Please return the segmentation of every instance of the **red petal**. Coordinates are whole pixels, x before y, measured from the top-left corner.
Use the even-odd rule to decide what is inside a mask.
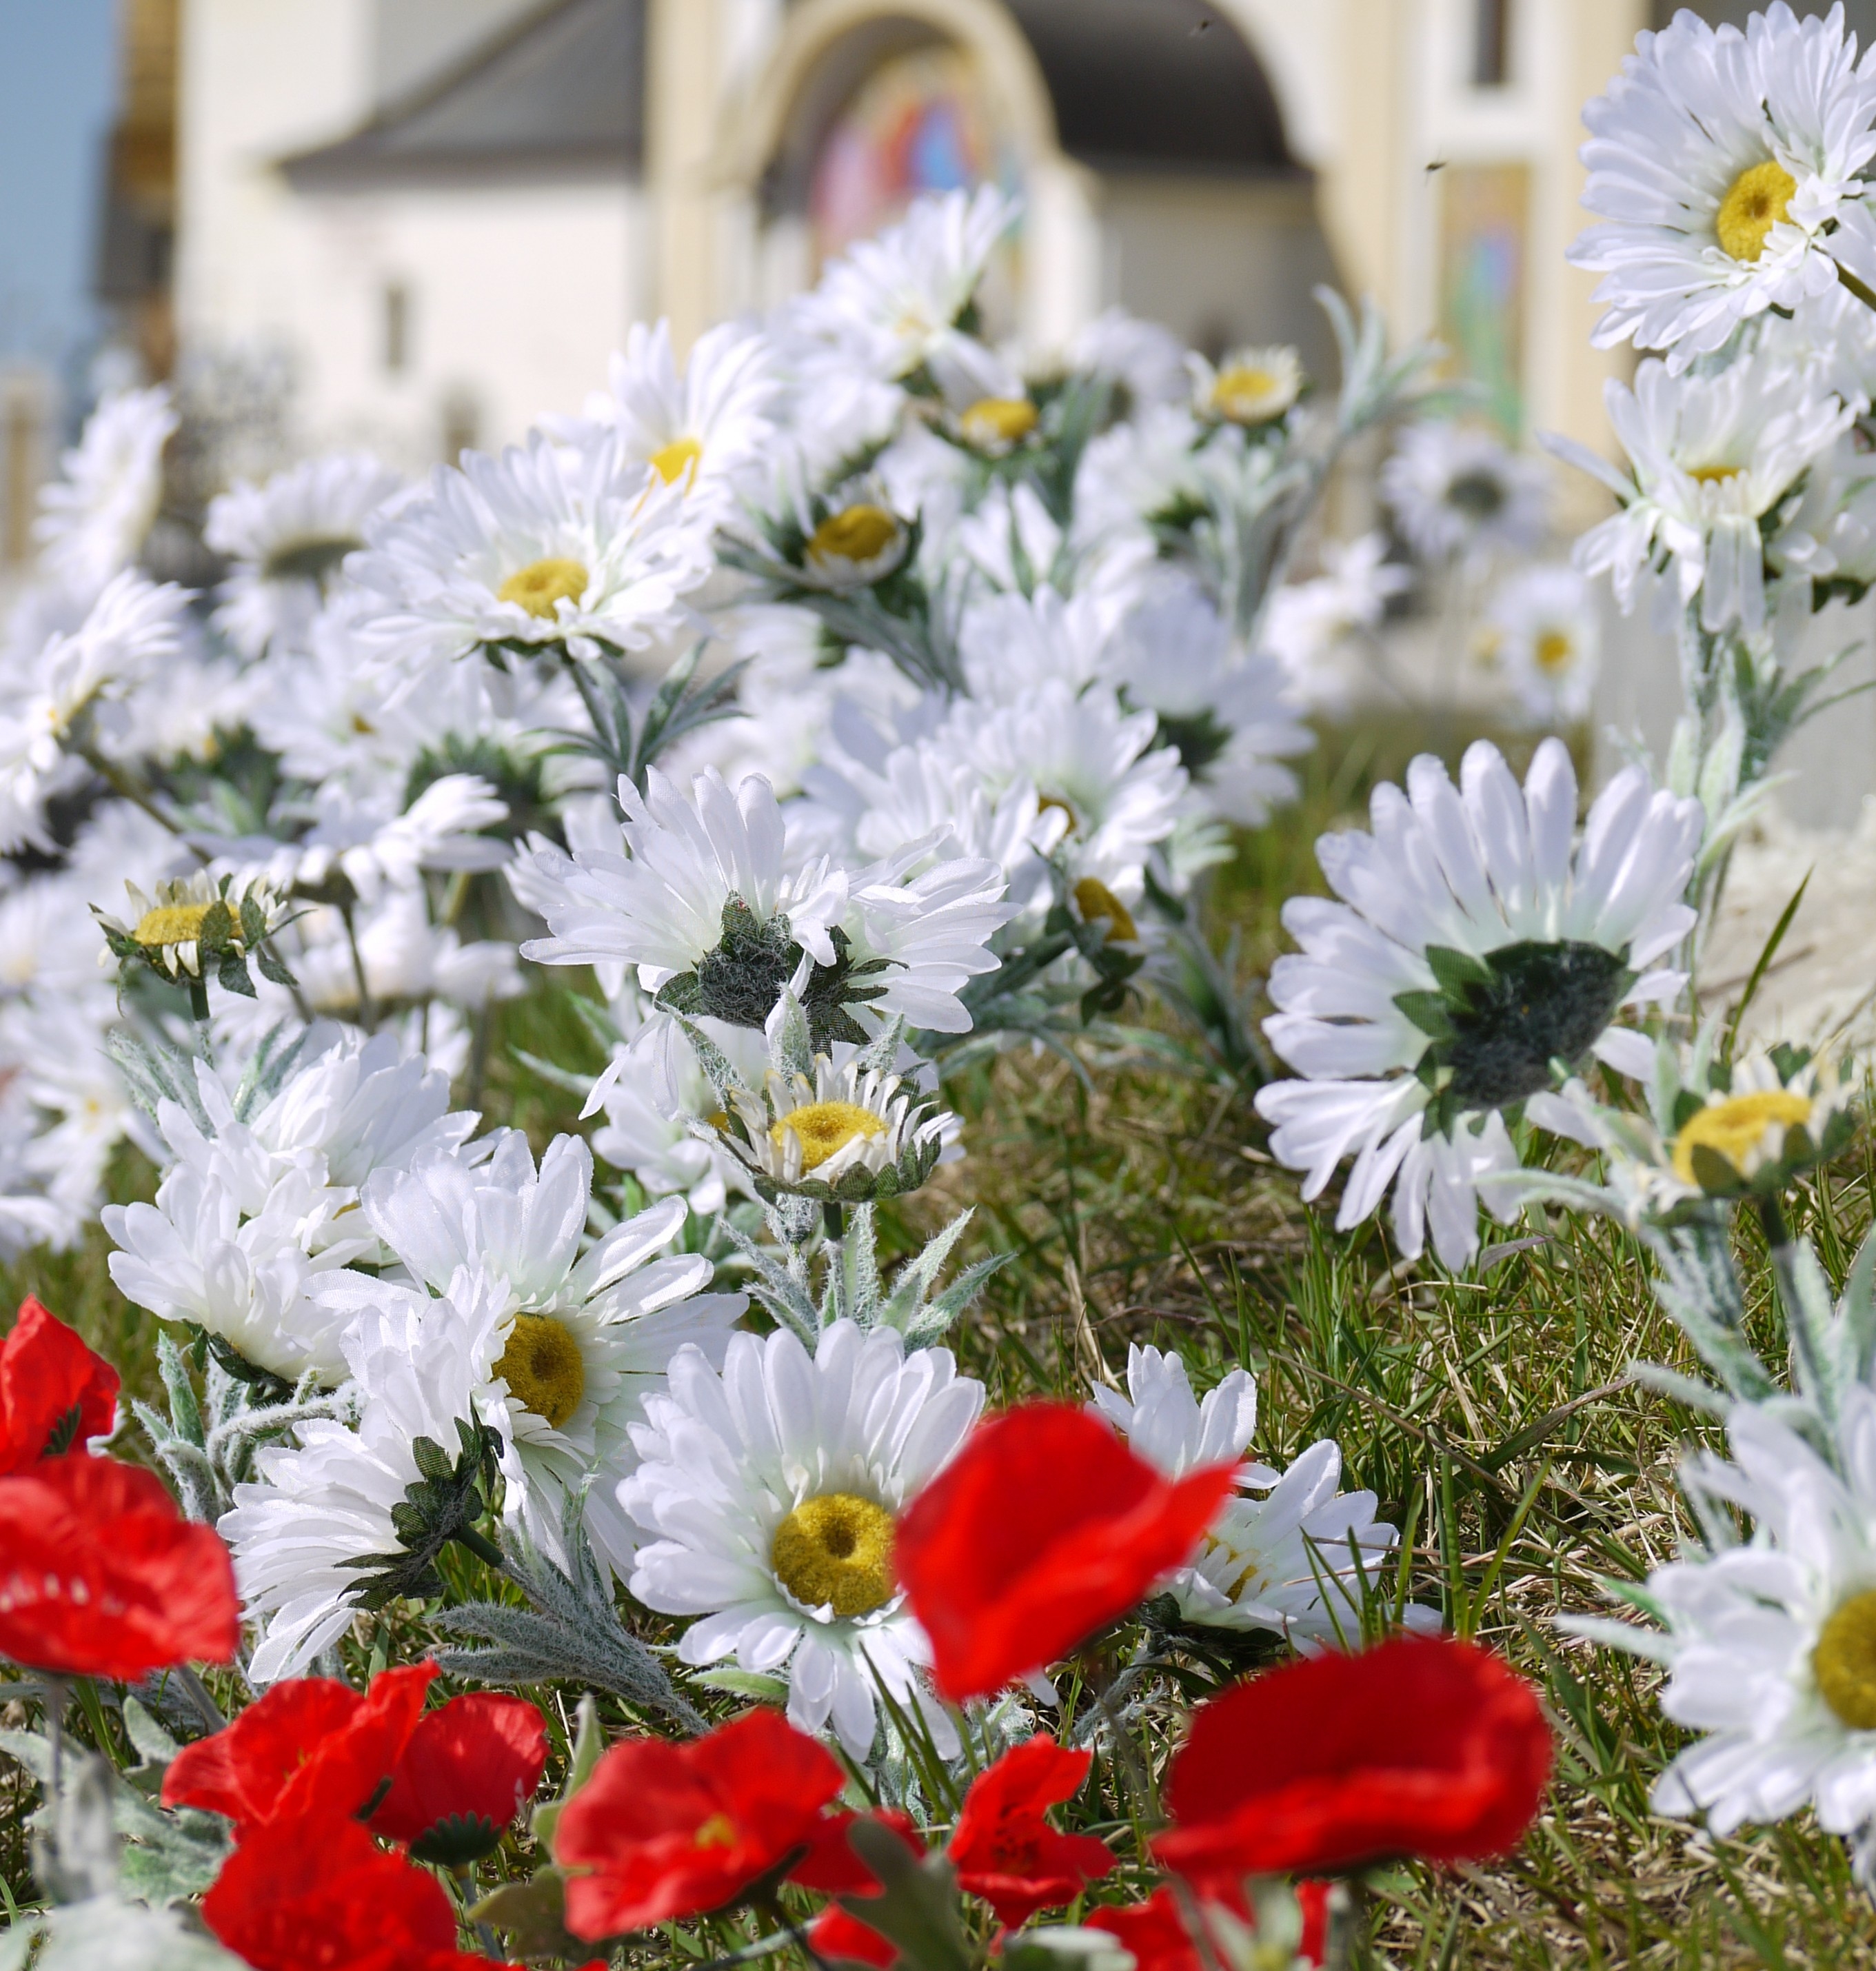
[[[0,1347],[0,1475],[24,1470],[48,1456],[84,1452],[87,1439],[110,1432],[121,1380],[114,1367],[90,1349],[77,1332],[52,1315],[36,1298],[30,1297],[21,1305],[15,1325]]]
[[[391,1789],[369,1823],[379,1835],[407,1843],[418,1841],[451,1816],[477,1816],[500,1829],[509,1823],[536,1789],[546,1761],[549,1738],[545,1720],[537,1707],[517,1698],[482,1692],[456,1698],[418,1722],[394,1768]]]

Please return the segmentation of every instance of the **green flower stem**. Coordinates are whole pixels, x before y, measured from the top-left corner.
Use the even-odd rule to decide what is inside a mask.
[[[496,1571],[506,1575],[508,1571],[506,1561],[500,1549],[484,1536],[472,1526],[462,1526],[452,1535],[456,1541]]]

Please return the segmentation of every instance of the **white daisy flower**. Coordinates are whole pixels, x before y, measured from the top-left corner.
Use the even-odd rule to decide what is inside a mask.
[[[593,1158],[583,1140],[559,1136],[544,1152],[537,1171],[524,1135],[503,1129],[464,1153],[429,1152],[404,1171],[380,1172],[363,1187],[363,1209],[373,1230],[407,1274],[432,1293],[447,1296],[460,1269],[478,1267],[496,1285],[490,1351],[477,1379],[477,1413],[501,1436],[510,1509],[541,1544],[557,1549],[565,1494],[593,1471],[606,1474],[590,1497],[587,1524],[600,1557],[621,1571],[628,1565],[634,1538],[611,1497],[612,1483],[633,1464],[627,1434],[677,1349],[690,1346],[720,1365],[730,1331],[747,1304],[744,1295],[705,1293],[713,1268],[699,1255],[666,1253],[688,1216],[684,1201],[669,1198],[588,1241]],[[321,1282],[320,1296],[328,1307],[360,1305],[406,1289],[345,1275]]]
[[[1509,575],[1495,589],[1484,611],[1489,656],[1532,719],[1549,725],[1573,723],[1588,717],[1599,667],[1601,628],[1594,598],[1582,575],[1569,566],[1536,566]]]
[[[1536,545],[1545,533],[1549,508],[1549,477],[1541,461],[1514,452],[1487,431],[1442,421],[1428,421],[1407,426],[1379,474],[1379,490],[1408,542],[1423,560],[1437,564],[1458,554],[1479,555],[1496,549],[1524,552]]]
[[[1129,702],[1151,709],[1158,716],[1159,737],[1173,743],[1204,807],[1228,820],[1255,826],[1267,819],[1272,806],[1295,797],[1296,777],[1278,761],[1310,750],[1315,738],[1285,702],[1286,678],[1282,666],[1269,658],[1246,658],[1222,614],[1195,580],[1168,575],[1153,582],[1123,624],[1109,656],[1109,674],[1125,691]]]
[[[919,198],[898,224],[855,245],[826,270],[817,288],[793,305],[796,321],[858,358],[874,376],[891,381],[904,378],[959,339],[955,325],[975,292],[995,246],[1017,218],[1018,207],[995,186],[983,185],[973,192],[960,191]]]
[[[938,1108],[906,1077],[863,1064],[852,1054],[842,1064],[825,1054],[816,1057],[813,1077],[767,1069],[759,1092],[732,1087],[727,1097],[740,1130],[718,1125],[718,1139],[756,1177],[765,1195],[780,1191],[836,1196],[854,1203],[894,1194],[923,1182],[944,1148],[956,1140],[962,1126],[956,1116]]]
[[[1326,542],[1321,549],[1322,575],[1280,586],[1268,596],[1257,631],[1256,646],[1283,665],[1295,701],[1304,706],[1334,706],[1346,699],[1350,683],[1342,647],[1349,640],[1379,628],[1390,599],[1412,588],[1413,578],[1408,568],[1387,561],[1388,543],[1383,535],[1375,530],[1346,543]]]
[[[356,907],[350,933],[339,910],[324,906],[305,913],[282,935],[282,945],[305,1003],[317,1014],[334,1018],[356,1018],[360,1008],[360,969],[375,1012],[413,1007],[419,1011],[412,1044],[421,1047],[438,1070],[459,1073],[463,1063],[449,1054],[442,1014],[450,1007],[472,1010],[519,995],[525,989],[515,945],[500,940],[464,940],[453,927],[432,923],[424,889],[389,888],[376,904]],[[269,1005],[269,1018],[285,1018],[286,1008]]]
[[[364,546],[366,522],[404,487],[402,476],[366,454],[336,454],[305,461],[258,486],[244,480],[210,503],[203,530],[205,544],[234,562],[220,588],[214,622],[243,656],[256,659],[272,646],[300,649],[346,555]]]
[[[525,447],[510,447],[497,458],[465,452],[461,468],[438,466],[428,492],[380,511],[366,523],[367,549],[348,565],[348,578],[379,599],[383,613],[373,632],[387,653],[402,661],[455,658],[479,647],[564,648],[577,660],[645,648],[675,630],[686,619],[682,598],[705,579],[711,568],[706,529],[686,505],[683,488],[628,458],[616,433],[596,434],[579,442],[556,441],[537,431]]]
[[[1338,1494],[1341,1453],[1332,1440],[1313,1444],[1284,1472],[1247,1459],[1258,1422],[1256,1380],[1245,1370],[1233,1370],[1201,1400],[1194,1399],[1184,1363],[1174,1352],[1129,1344],[1126,1393],[1096,1386],[1089,1408],[1128,1438],[1131,1449],[1168,1477],[1177,1479],[1197,1468],[1239,1460],[1239,1490],[1265,1496],[1233,1499],[1213,1523],[1193,1562],[1161,1585],[1187,1621],[1202,1625],[1271,1630],[1293,1643],[1348,1642],[1360,1636],[1363,1580],[1373,1582],[1379,1559],[1398,1543],[1397,1530],[1373,1519],[1377,1500],[1371,1492]],[[1351,1535],[1362,1556],[1359,1565],[1349,1550]]]
[[[787,867],[784,823],[769,782],[752,774],[732,792],[714,768],[696,777],[688,794],[653,766],[645,796],[622,776],[617,791],[625,823],[615,831],[616,849],[578,846],[572,857],[537,839],[511,868],[510,880],[523,901],[547,918],[551,936],[523,946],[523,956],[539,963],[635,965],[642,987],[652,993],[678,976],[697,973],[707,996],[727,997],[700,1010],[740,1025],[761,1026],[798,961],[795,946],[823,966],[835,962],[831,931],[847,905],[847,878],[822,862],[794,872]],[[760,959],[741,950],[750,942],[760,946]]]
[[[1707,1504],[1709,1522],[1742,1511],[1754,1524],[1745,1542],[1655,1569],[1640,1599],[1663,1624],[1664,1634],[1602,1621],[1564,1618],[1565,1625],[1658,1658],[1669,1670],[1661,1705],[1668,1718],[1704,1735],[1679,1754],[1656,1784],[1652,1804],[1663,1814],[1703,1816],[1712,1833],[1725,1836],[1745,1823],[1777,1821],[1810,1805],[1826,1830],[1848,1836],[1867,1829],[1876,1813],[1876,1392],[1858,1383],[1845,1393],[1829,1462],[1806,1438],[1753,1404],[1735,1404],[1727,1420],[1731,1460],[1702,1451],[1682,1466],[1683,1485]]]
[[[64,454],[60,477],[40,491],[41,514],[32,526],[46,572],[82,598],[93,596],[137,557],[158,513],[162,489],[162,453],[178,422],[165,386],[116,393],[103,399],[87,420],[77,446]]]
[[[1656,359],[1640,364],[1633,390],[1612,379],[1604,386],[1610,419],[1631,463],[1625,475],[1569,440],[1551,439],[1553,450],[1609,485],[1624,508],[1580,538],[1573,559],[1585,574],[1609,573],[1622,608],[1630,608],[1643,580],[1668,556],[1681,604],[1699,597],[1702,627],[1716,632],[1736,623],[1753,630],[1765,621],[1766,530],[1811,464],[1826,456],[1853,422],[1858,406],[1843,404],[1806,370],[1788,368],[1769,353],[1743,360],[1715,374],[1676,376]]]
[[[1677,993],[1682,975],[1650,969],[1688,933],[1695,914],[1682,900],[1704,826],[1698,803],[1653,791],[1639,767],[1616,776],[1592,806],[1580,845],[1571,852],[1578,788],[1567,748],[1553,738],[1540,744],[1522,791],[1496,748],[1481,741],[1467,749],[1457,790],[1438,759],[1422,755],[1409,770],[1407,793],[1385,784],[1372,797],[1372,832],[1324,836],[1317,856],[1336,900],[1295,898],[1284,907],[1283,923],[1303,950],[1273,965],[1269,994],[1279,1011],[1264,1024],[1275,1051],[1305,1079],[1267,1085],[1256,1098],[1279,1160],[1308,1172],[1302,1194],[1314,1198],[1343,1155],[1356,1158],[1336,1220],[1340,1230],[1360,1223],[1394,1184],[1396,1228],[1404,1256],[1420,1254],[1430,1211],[1436,1249],[1447,1266],[1462,1265],[1477,1247],[1475,1195],[1482,1181],[1514,1165],[1503,1113],[1552,1085],[1552,1062],[1575,1065],[1594,1054],[1626,1073],[1645,1073],[1653,1054],[1645,1039],[1612,1025],[1620,1008]]]
[[[1876,64],[1868,55],[1859,66],[1840,3],[1824,18],[1797,18],[1782,0],[1746,24],[1713,28],[1685,8],[1660,33],[1643,33],[1607,94],[1590,102],[1583,115],[1591,137],[1580,153],[1589,173],[1582,203],[1606,222],[1587,229],[1569,251],[1574,264],[1606,273],[1594,298],[1608,306],[1594,338],[1600,347],[1632,339],[1639,348],[1665,350],[1673,371],[1725,345],[1741,322],[1772,308],[1792,311],[1836,285],[1832,226],[1848,220],[1865,197],[1865,174],[1876,148]]]
[[[787,1677],[790,1720],[807,1732],[833,1732],[853,1758],[865,1759],[875,1738],[875,1685],[924,1716],[942,1750],[956,1746],[955,1732],[917,1673],[929,1662],[929,1645],[894,1583],[892,1550],[895,1515],[959,1449],[984,1403],[982,1385],[959,1376],[948,1350],[907,1350],[900,1335],[840,1321],[822,1335],[813,1357],[791,1333],[733,1337],[720,1375],[695,1351],[682,1351],[672,1361],[669,1393],[647,1401],[648,1422],[632,1432],[643,1463],[619,1488],[620,1503],[643,1530],[630,1586],[637,1600],[663,1614],[696,1618],[677,1646],[680,1661],[698,1666],[734,1657],[744,1670]]]
[[[134,882],[127,882],[128,921],[95,911],[113,955],[121,960],[140,960],[169,981],[204,979],[204,959],[237,962],[243,971],[285,921],[289,906],[262,877],[216,878],[204,869],[159,885],[154,898],[145,894]]]
[[[972,1021],[959,996],[972,978],[997,970],[1001,960],[989,948],[991,938],[1012,916],[1002,868],[995,862],[963,858],[933,862],[938,839],[930,836],[850,875],[848,905],[839,926],[847,959],[864,979],[852,1001],[873,1025],[897,1016],[914,1028],[943,1032],[968,1032]],[[851,1041],[865,1038],[863,1029],[839,1036]]]
[[[256,1686],[305,1673],[352,1622],[363,1578],[357,1562],[373,1557],[394,1565],[408,1553],[392,1515],[422,1476],[413,1446],[419,1437],[439,1447],[453,1463],[461,1448],[457,1424],[474,1418],[473,1393],[483,1375],[501,1288],[466,1270],[446,1299],[402,1293],[360,1305],[341,1337],[343,1361],[357,1389],[356,1429],[337,1420],[313,1420],[296,1426],[291,1445],[262,1448],[255,1457],[259,1481],[236,1487],[233,1508],[217,1523],[231,1550],[245,1617],[260,1633],[246,1675]]]
[[[1216,367],[1195,351],[1187,356],[1194,410],[1202,418],[1256,429],[1282,419],[1299,399],[1305,380],[1299,352],[1290,346],[1239,348],[1228,353]]]
[[[719,494],[732,487],[774,440],[777,428],[770,415],[781,387],[765,337],[741,323],[724,323],[705,332],[694,344],[681,376],[673,354],[668,321],[632,325],[625,349],[610,359],[607,393],[588,398],[585,418],[616,432],[626,458],[652,468],[666,484],[680,484],[691,493]]]
[[[224,1338],[247,1359],[291,1381],[310,1368],[330,1380],[343,1372],[337,1324],[308,1292],[315,1275],[360,1259],[376,1263],[383,1251],[357,1207],[360,1187],[376,1169],[400,1167],[427,1149],[460,1144],[475,1125],[474,1115],[448,1112],[448,1078],[420,1056],[402,1057],[395,1035],[363,1036],[313,1028],[278,1090],[244,1121],[220,1077],[198,1064],[195,1092],[207,1127],[173,1100],[160,1103],[157,1122],[171,1163],[152,1203],[106,1208],[104,1228],[120,1250],[110,1256],[111,1278],[126,1297],[163,1318],[194,1321]]]
[[[1190,393],[1190,381],[1185,364],[1186,350],[1180,338],[1162,324],[1134,316],[1119,307],[1111,307],[1077,331],[1067,346],[1064,357],[1069,369],[1108,380],[1125,389],[1126,401],[1119,407],[1124,415],[1147,405],[1184,405]]]

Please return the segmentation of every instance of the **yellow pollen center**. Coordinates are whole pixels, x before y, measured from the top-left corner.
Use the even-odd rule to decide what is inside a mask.
[[[138,944],[148,947],[163,947],[194,941],[199,938],[212,904],[160,906],[147,911],[139,920],[132,935]]]
[[[734,1847],[738,1839],[735,1825],[727,1813],[720,1811],[707,1817],[699,1826],[693,1838],[695,1846],[699,1849]]]
[[[703,449],[701,441],[694,437],[685,436],[670,442],[651,454],[648,462],[667,485],[677,482],[699,463]]]
[[[588,585],[588,571],[581,562],[568,558],[549,557],[534,562],[510,576],[496,591],[499,601],[515,604],[529,615],[551,622],[557,617],[556,604],[563,599],[577,602]]]
[[[968,441],[982,445],[1013,445],[1028,435],[1035,428],[1039,416],[1035,406],[1026,399],[985,398],[972,403],[961,415],[959,425]]]
[[[1812,1656],[1812,1667],[1821,1693],[1829,1708],[1845,1725],[1858,1730],[1876,1729],[1876,1588],[1855,1594],[1838,1607],[1824,1624]]]
[[[778,1149],[784,1149],[790,1133],[801,1143],[803,1171],[813,1171],[858,1137],[872,1138],[884,1133],[886,1125],[876,1114],[857,1105],[837,1100],[805,1104],[770,1125],[770,1139]]]
[[[1089,922],[1104,918],[1109,924],[1109,938],[1113,941],[1131,942],[1137,938],[1137,927],[1128,910],[1103,883],[1092,877],[1084,877],[1075,884],[1073,894],[1083,920]]]
[[[1269,417],[1275,407],[1274,400],[1283,394],[1278,378],[1269,370],[1257,367],[1239,365],[1226,368],[1216,376],[1213,401],[1220,415],[1235,422],[1261,422]]]
[[[1788,203],[1797,188],[1794,178],[1776,161],[1768,160],[1741,172],[1728,189],[1716,214],[1715,232],[1720,248],[1736,261],[1752,262],[1759,259],[1772,226],[1786,218]]]
[[[809,543],[809,556],[862,562],[874,559],[892,545],[900,530],[894,515],[876,505],[863,503],[851,506],[828,516],[816,526]]]
[[[1696,1184],[1693,1160],[1695,1148],[1703,1147],[1716,1152],[1737,1168],[1770,1126],[1780,1124],[1787,1128],[1808,1123],[1814,1106],[1809,1097],[1789,1090],[1777,1090],[1741,1094],[1709,1106],[1692,1116],[1676,1136],[1672,1158],[1673,1169],[1684,1183]]]
[[[1552,630],[1541,634],[1536,640],[1534,654],[1538,667],[1547,674],[1555,674],[1568,668],[1575,650],[1572,640],[1564,631]]]
[[[1688,476],[1695,481],[1702,484],[1723,484],[1738,477],[1744,468],[1726,464],[1686,468]]]
[[[506,1382],[511,1394],[529,1410],[557,1429],[566,1423],[578,1409],[585,1393],[585,1363],[575,1337],[565,1325],[549,1316],[519,1314],[493,1373]]]
[[[791,1511],[777,1529],[771,1546],[771,1566],[783,1585],[805,1608],[831,1607],[836,1616],[858,1618],[889,1601],[894,1591],[892,1565],[894,1523],[891,1513],[875,1501],[851,1494],[829,1493],[806,1500]]]

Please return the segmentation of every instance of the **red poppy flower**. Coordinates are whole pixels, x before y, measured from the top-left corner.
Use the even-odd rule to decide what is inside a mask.
[[[150,1472],[102,1456],[51,1458],[0,1481],[0,1653],[42,1671],[132,1680],[187,1660],[228,1661],[239,1642],[239,1604],[228,1550],[213,1528],[184,1520],[164,1485]]]
[[[555,1836],[555,1859],[564,1867],[591,1870],[567,1884],[565,1924],[572,1934],[590,1938],[614,1935],[724,1906],[812,1842],[822,1810],[843,1785],[842,1770],[824,1749],[773,1712],[759,1710],[684,1745],[638,1738],[614,1745],[561,1814]]]
[[[1135,1958],[1137,1971],[1207,1971],[1207,1962],[1195,1943],[1178,1898],[1171,1888],[1163,1887],[1144,1902],[1127,1906],[1099,1907],[1084,1917],[1084,1926],[1113,1936]],[[1296,1885],[1295,1891],[1303,1920],[1298,1954],[1310,1966],[1321,1966],[1326,1955],[1329,1884],[1306,1880]],[[1241,1897],[1234,1893],[1223,1900],[1240,1922],[1249,1921]],[[1215,1949],[1210,1954],[1211,1963],[1231,1961],[1224,1952]]]
[[[955,1701],[987,1695],[1063,1656],[1096,1630],[1133,1608],[1155,1580],[1187,1559],[1233,1487],[1235,1466],[1208,1468],[1172,1482],[1134,1455],[1108,1426],[1074,1406],[1038,1402],[1015,1408],[980,1425],[960,1454],[905,1510],[895,1533],[895,1569],[933,1647],[935,1681],[942,1695]]]
[[[301,1820],[311,1816],[350,1816],[370,1804],[384,1788],[419,1722],[428,1686],[438,1673],[427,1661],[378,1674],[363,1696],[334,1679],[299,1678],[275,1685],[224,1730],[184,1748],[165,1771],[161,1798],[166,1806],[187,1806],[221,1813],[233,1821],[238,1839],[275,1819]]]
[[[415,1859],[454,1868],[464,1866],[490,1852],[539,1784],[547,1758],[549,1735],[540,1710],[522,1699],[492,1692],[457,1697],[418,1722],[392,1771],[391,1788],[368,1823],[376,1833],[407,1845]]]
[[[848,1830],[861,1818],[877,1822],[897,1835],[914,1857],[923,1855],[923,1841],[909,1815],[890,1808],[864,1816],[849,1812],[826,1816],[816,1825],[809,1854],[790,1872],[790,1882],[813,1890],[864,1899],[879,1892],[878,1880],[853,1849]],[[807,1937],[816,1953],[824,1960],[859,1963],[887,1970],[899,1957],[897,1947],[845,1907],[834,1904],[822,1911],[810,1926]]]
[[[114,1367],[91,1350],[76,1331],[54,1317],[34,1297],[23,1302],[15,1324],[0,1347],[0,1474],[15,1473],[45,1459],[84,1449],[86,1440],[111,1432],[120,1380]]]
[[[971,1784],[946,1851],[962,1889],[989,1902],[1001,1922],[1013,1927],[1039,1910],[1071,1901],[1088,1881],[1105,1875],[1113,1866],[1112,1854],[1099,1839],[1058,1833],[1044,1819],[1044,1810],[1070,1798],[1087,1774],[1093,1754],[1064,1748],[1046,1736],[1036,1736],[1005,1753]]]
[[[1552,1737],[1532,1688],[1489,1651],[1457,1640],[1404,1637],[1354,1657],[1330,1653],[1265,1673],[1200,1707],[1170,1771],[1165,1800],[1175,1826],[1153,1842],[1161,1862],[1199,1883],[1271,1873],[1334,1874],[1407,1855],[1443,1862],[1485,1859],[1514,1848],[1541,1805],[1552,1763]]]
[[[256,1827],[230,1856],[200,1906],[204,1922],[220,1941],[258,1971],[478,1971],[496,1961],[457,1950],[457,1920],[449,1898],[435,1877],[400,1855],[383,1851],[361,1825],[345,1816],[282,1817]]]

